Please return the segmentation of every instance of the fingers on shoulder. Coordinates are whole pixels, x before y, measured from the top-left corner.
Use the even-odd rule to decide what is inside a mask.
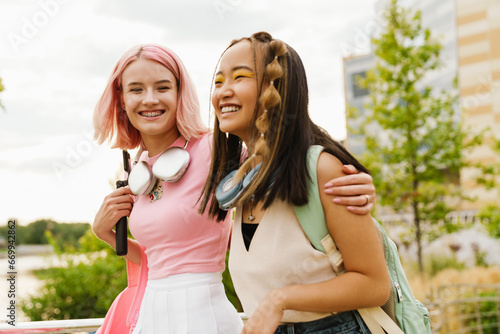
[[[345,175],[342,170],[343,166],[339,159],[332,155],[326,152],[322,152],[319,157],[318,161],[317,170],[317,174],[318,188],[320,195],[321,201],[326,212],[328,212],[337,206],[331,202],[331,197],[324,192],[324,185],[328,182],[336,178],[341,177]]]
[[[322,185],[330,180],[346,175],[343,171],[343,165],[340,160],[336,157],[326,152],[322,152],[319,157],[317,167],[317,172],[318,184]]]

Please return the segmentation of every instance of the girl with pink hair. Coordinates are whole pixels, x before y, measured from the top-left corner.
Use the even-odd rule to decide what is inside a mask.
[[[136,333],[240,333],[243,326],[240,316],[226,297],[221,277],[224,270],[231,225],[231,213],[215,219],[208,213],[199,214],[199,200],[211,166],[212,135],[201,120],[198,101],[193,84],[182,62],[175,53],[164,47],[150,44],[134,47],[125,53],[118,62],[94,111],[95,138],[99,143],[110,142],[113,148],[126,149],[140,148],[129,177],[129,186],[115,190],[105,197],[93,223],[93,230],[96,236],[116,249],[116,233],[113,228],[121,217],[129,217],[130,232],[135,238],[127,240],[128,253],[126,257],[128,268],[140,266],[147,271],[147,284],[134,300],[134,306],[139,299],[140,309],[129,312],[125,327],[113,328],[108,321],[115,310],[109,312],[99,333],[131,332]],[[350,175],[333,183],[331,193],[340,195],[337,200],[346,205],[351,205],[351,210],[362,213],[368,213],[373,205],[364,194],[374,198],[375,192],[370,176],[351,167]],[[183,160],[183,170],[176,171],[176,177],[166,181],[162,173],[166,165]],[[147,180],[132,181],[134,169],[149,172]]]

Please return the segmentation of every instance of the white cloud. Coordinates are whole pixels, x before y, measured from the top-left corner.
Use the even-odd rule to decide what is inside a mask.
[[[297,50],[305,65],[309,81],[311,114],[313,119],[340,140],[345,134],[341,43],[351,43],[357,27],[363,31],[373,12],[375,0],[339,1],[278,0],[274,1],[210,0],[133,1],[129,0],[21,0],[0,3],[0,75],[6,88],[0,98],[7,111],[0,111],[0,226],[12,216],[24,224],[43,217],[63,221],[91,221],[103,198],[111,189],[108,182],[120,167],[121,156],[119,151],[95,145],[89,138],[92,127],[92,112],[113,67],[123,52],[136,44],[157,43],[169,47],[182,58],[196,84],[204,119],[208,119],[210,84],[217,60],[231,40],[264,30],[285,41]],[[61,174],[54,169],[54,165],[70,166]]]

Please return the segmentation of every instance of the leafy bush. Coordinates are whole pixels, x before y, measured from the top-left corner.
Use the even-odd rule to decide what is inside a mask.
[[[425,272],[427,273],[432,277],[442,271],[446,269],[451,269],[462,270],[466,267],[464,263],[460,262],[454,257],[443,256],[435,255],[431,255],[427,260],[425,265],[426,269]]]
[[[497,310],[500,305],[499,295],[493,291],[485,291],[478,294],[477,297],[473,294],[468,295],[470,301],[462,306],[463,327],[471,329],[476,329],[481,328],[481,333],[486,334],[498,334],[500,320],[498,317]]]
[[[227,252],[226,255],[226,268],[222,275],[222,281],[224,285],[226,295],[230,302],[231,302],[238,312],[242,312],[243,310],[241,303],[235,291],[234,287],[228,268],[228,258],[229,252]]]
[[[63,267],[56,267],[35,272],[36,277],[46,281],[39,294],[26,301],[21,301],[22,311],[33,321],[93,318],[104,317],[113,300],[126,287],[126,267],[124,258],[109,254],[104,256],[100,253],[93,256],[87,254],[82,261],[72,258],[66,259],[67,265]]]
[[[60,248],[58,243],[50,232],[46,232],[46,237],[55,250],[64,266],[35,271],[35,275],[45,282],[38,295],[32,297],[27,300],[21,300],[20,305],[24,313],[33,321],[96,318],[104,317],[111,304],[116,297],[127,285],[126,268],[126,262],[124,258],[117,256],[112,248],[95,237],[90,229],[78,241],[80,250],[76,252],[74,248]]]
[[[495,238],[500,238],[500,209],[496,203],[492,203],[487,205],[479,211],[478,216],[482,224],[486,229],[488,231],[489,235]]]

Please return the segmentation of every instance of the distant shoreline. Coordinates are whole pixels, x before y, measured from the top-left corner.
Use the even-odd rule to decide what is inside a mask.
[[[43,244],[45,245],[16,245],[15,252],[17,257],[18,256],[41,255],[49,255],[54,253],[54,250],[52,246],[48,244]],[[1,250],[0,248],[0,258],[7,258],[7,250],[6,248],[2,248]]]

